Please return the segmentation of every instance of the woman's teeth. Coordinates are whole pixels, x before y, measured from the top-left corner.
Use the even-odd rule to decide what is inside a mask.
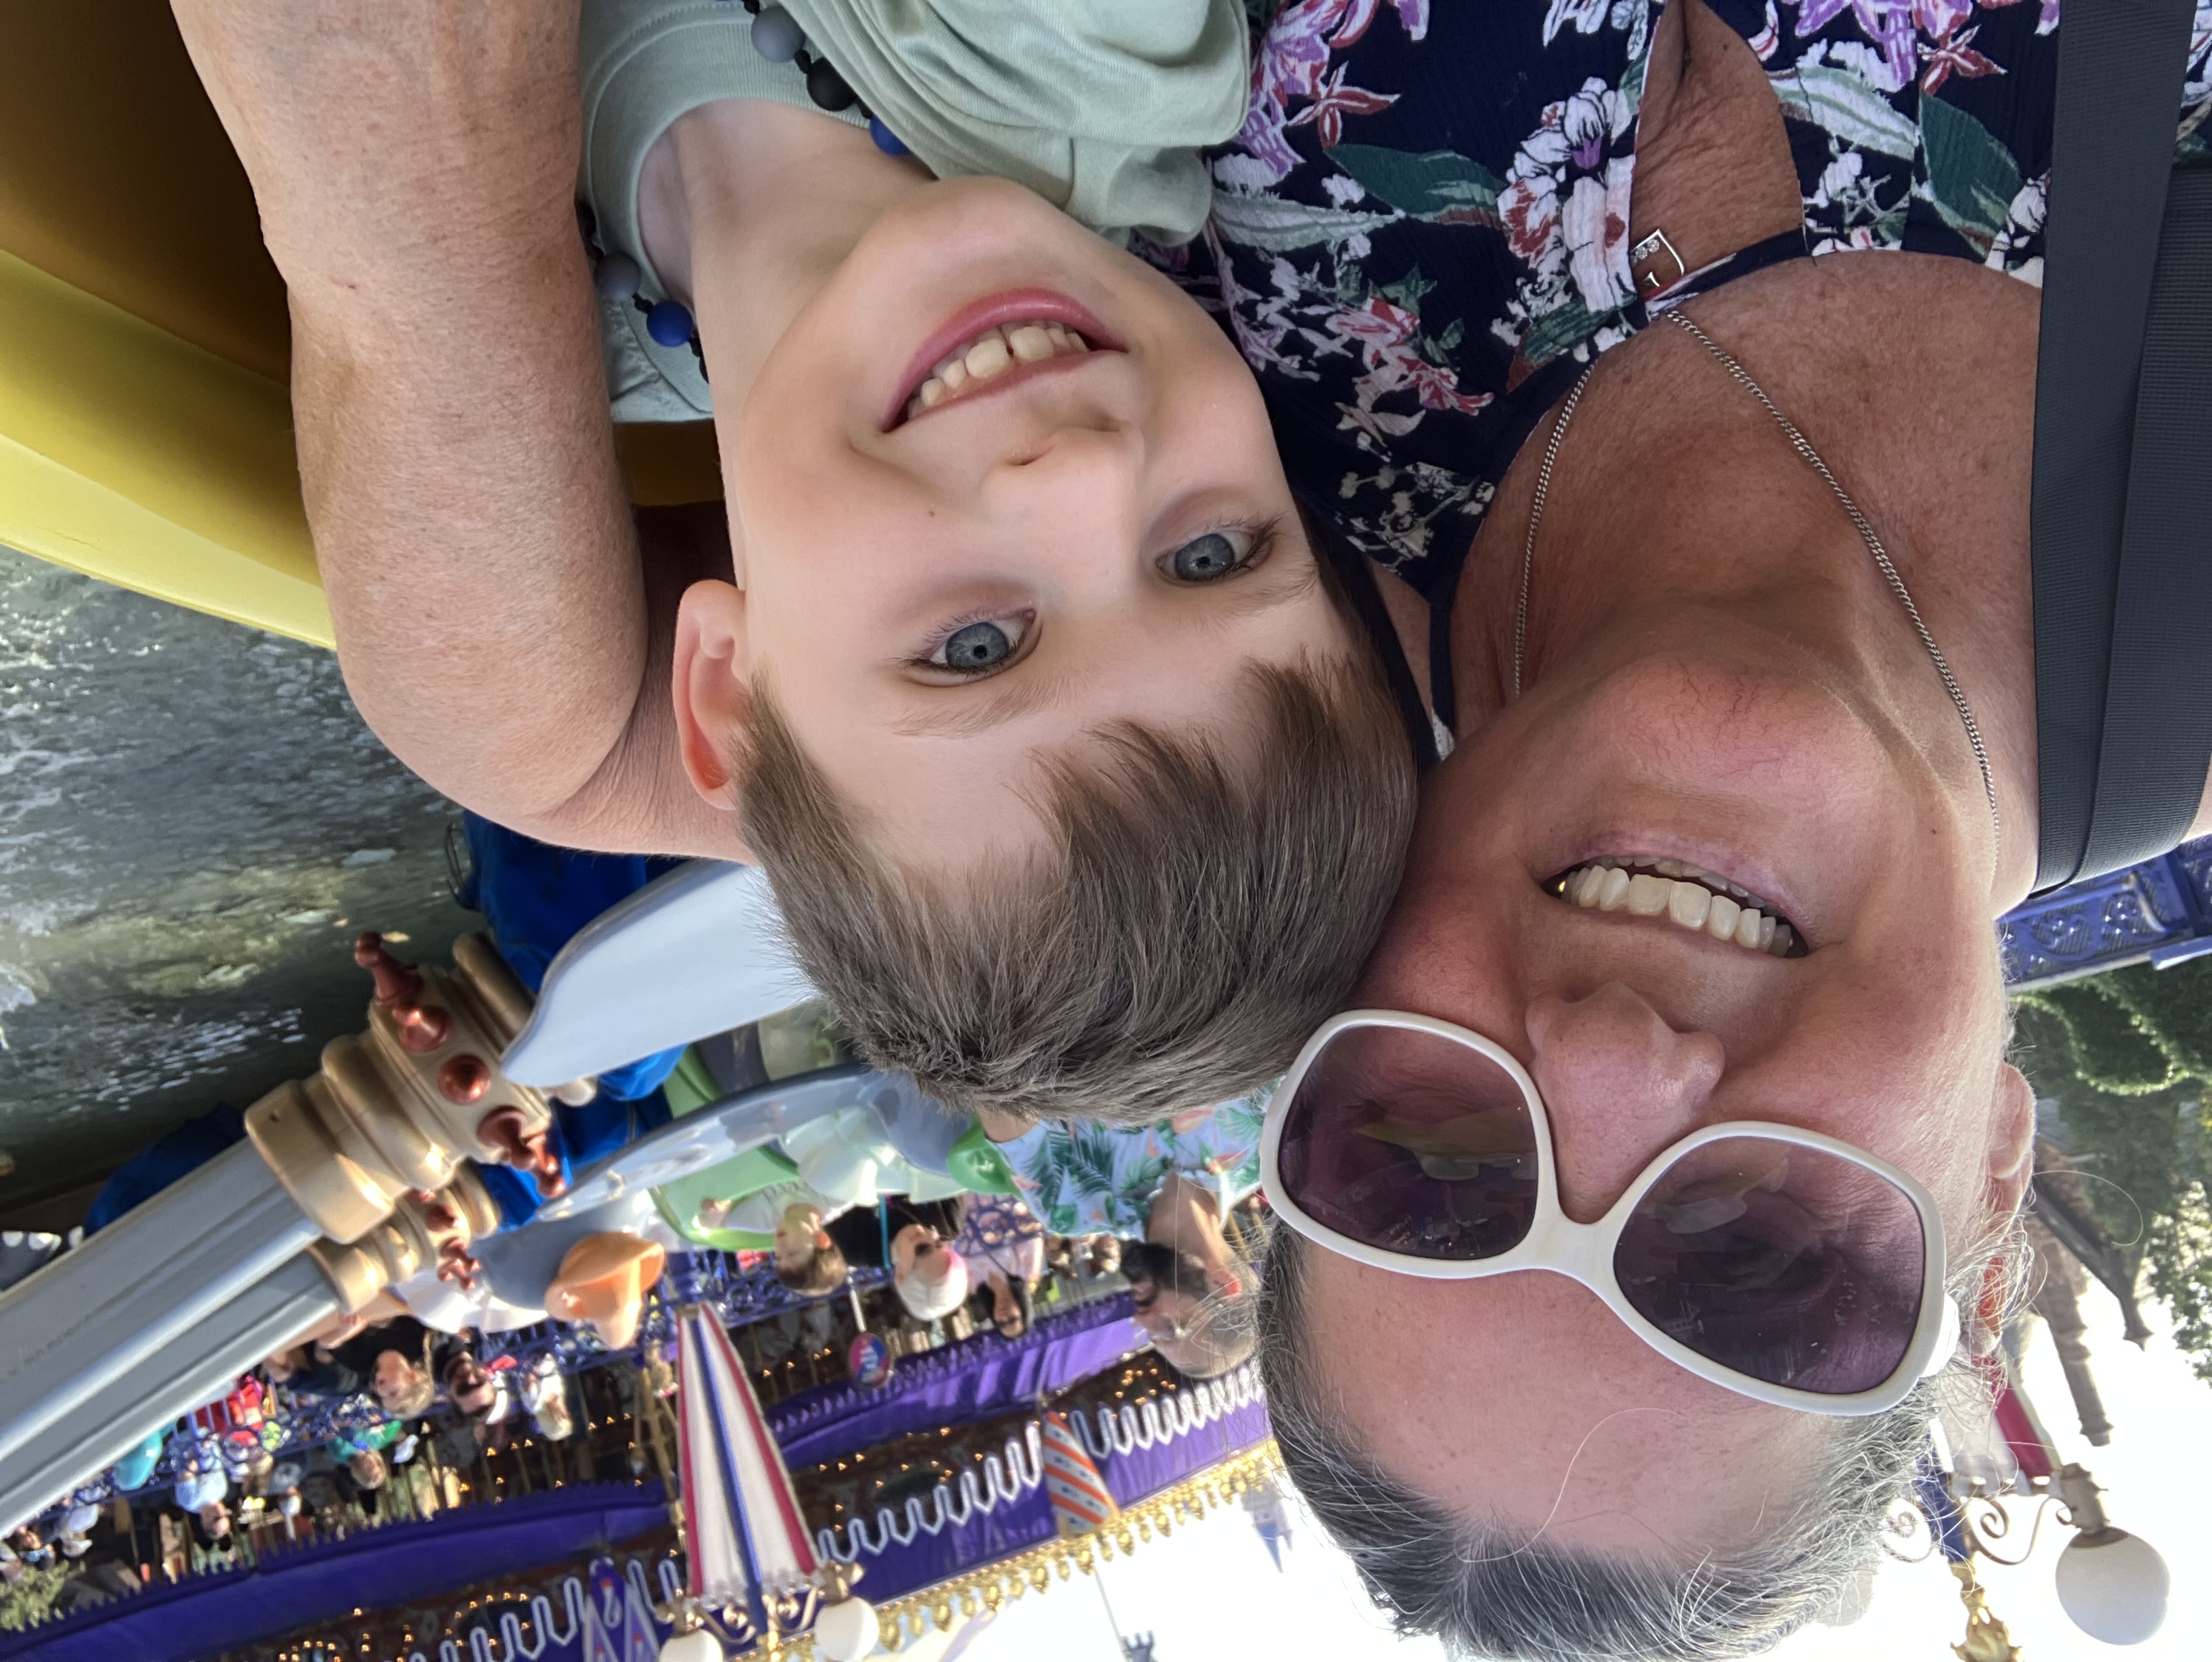
[[[1080,355],[1091,350],[1080,334],[1055,321],[1012,322],[985,332],[941,361],[909,400],[904,415],[908,419],[993,380],[1018,364],[1041,362],[1055,356]]]
[[[1559,884],[1560,896],[1581,909],[1666,918],[1680,927],[1776,957],[1790,957],[1801,944],[1792,927],[1767,903],[1724,879],[1674,860],[1633,861],[1605,859],[1590,862],[1571,871]]]

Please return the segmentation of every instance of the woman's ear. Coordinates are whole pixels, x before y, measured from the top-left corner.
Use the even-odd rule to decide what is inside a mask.
[[[2006,1217],[2018,1211],[2033,1174],[2035,1132],[2035,1093],[2020,1070],[2008,1063],[1999,1063],[1997,1069],[1989,1165],[1992,1205]]]
[[[693,583],[683,596],[678,613],[672,682],[672,693],[682,764],[695,788],[713,807],[733,813],[738,805],[732,759],[748,740],[752,706],[745,592],[731,583],[711,578]]]

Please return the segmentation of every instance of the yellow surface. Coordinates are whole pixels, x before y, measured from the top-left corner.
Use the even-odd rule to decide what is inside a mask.
[[[300,497],[286,388],[54,278],[9,254],[0,253],[0,543],[123,586],[298,638],[329,645],[332,636]]]
[[[82,4],[0,7],[0,544],[197,610],[326,645],[332,636],[301,506],[285,386],[290,345],[283,282],[262,246],[251,189],[186,57],[166,0],[88,0]],[[710,423],[625,429],[619,447],[635,499],[647,505],[704,500],[721,496]]]

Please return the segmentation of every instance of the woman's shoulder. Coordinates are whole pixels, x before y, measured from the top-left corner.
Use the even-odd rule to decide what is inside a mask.
[[[1216,156],[1214,215],[1188,279],[1218,303],[1267,391],[1292,478],[1355,548],[1430,593],[1464,553],[1522,430],[1521,407],[1551,390],[1547,366],[1591,349],[1634,297],[1624,249],[1636,103],[1656,5],[1650,0],[1513,0],[1482,6],[1434,7],[1419,0],[1368,4],[1311,0],[1277,14],[1257,48],[1252,104],[1243,131]]]
[[[1217,306],[1265,387],[1292,481],[1352,545],[1433,598],[1449,586],[1503,474],[1534,425],[1587,361],[1631,338],[1646,321],[1628,256],[1638,119],[1662,0],[1498,0],[1480,6],[1434,6],[1426,0],[1302,0],[1275,13],[1256,46],[1252,104],[1243,129],[1213,156],[1215,204],[1206,239],[1168,263],[1202,301]],[[2057,70],[2057,0],[1938,0],[1912,6],[1844,0],[1705,0],[1754,55],[1780,105],[1802,204],[1806,253],[1889,248],[1954,257],[2033,283],[2039,277]],[[2212,0],[2199,0],[2179,125],[2181,153],[2212,159]]]

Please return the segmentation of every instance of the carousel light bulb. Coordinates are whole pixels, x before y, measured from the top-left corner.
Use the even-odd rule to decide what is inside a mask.
[[[714,1635],[702,1626],[673,1635],[663,1644],[659,1653],[659,1662],[724,1662],[725,1651]]]
[[[2115,1646],[2135,1645],[2150,1638],[2161,1626],[2166,1610],[2171,1576],[2160,1555],[2146,1542],[2122,1530],[2108,1527],[2077,1536],[2061,1554],[2055,1577],[2057,1595],[2070,1620],[2091,1637]]]
[[[813,1630],[817,1650],[830,1662],[859,1662],[877,1649],[880,1628],[872,1605],[867,1600],[854,1596],[824,1605],[816,1617]]]

